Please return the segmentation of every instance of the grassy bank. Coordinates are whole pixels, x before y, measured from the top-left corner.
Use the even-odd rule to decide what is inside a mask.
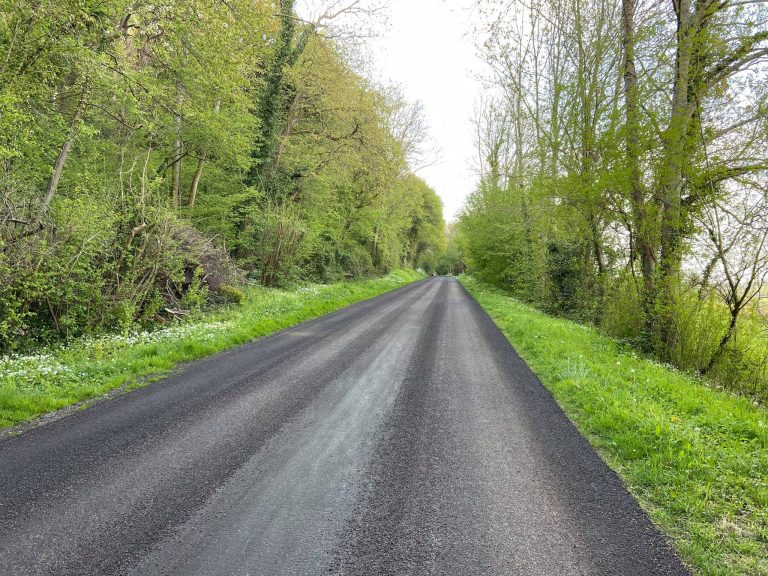
[[[672,539],[694,573],[712,575],[768,575],[768,410],[745,399],[709,387],[666,366],[644,359],[615,341],[601,336],[592,328],[548,316],[466,276],[461,281],[484,308],[582,432],[611,467],[616,470],[653,519]]]
[[[271,333],[309,319],[323,315],[355,302],[369,298],[417,280],[422,276],[412,271],[399,270],[383,278],[327,285],[311,285],[290,290],[278,290],[254,287],[248,290],[244,301],[240,306],[218,311],[195,321],[151,332],[141,332],[84,339],[59,348],[41,350],[38,354],[22,356],[0,356],[0,427],[12,426],[48,412],[79,402],[95,398],[122,386],[135,386],[163,377],[179,363],[203,357]]]

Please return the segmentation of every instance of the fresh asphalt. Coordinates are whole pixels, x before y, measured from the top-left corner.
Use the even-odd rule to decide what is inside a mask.
[[[324,575],[601,575],[687,575],[677,555],[613,474],[590,447],[482,310],[455,279],[431,278],[185,367],[177,375],[0,443],[0,575]]]

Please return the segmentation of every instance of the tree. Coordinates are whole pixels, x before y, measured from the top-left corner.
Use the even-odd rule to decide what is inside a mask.
[[[418,122],[399,132],[397,110],[411,109],[408,103],[391,100],[392,90],[378,87],[355,71],[346,41],[367,36],[364,20],[377,13],[375,4],[362,2],[326,3],[316,15],[296,12],[292,1],[214,0],[166,0],[150,3],[116,0],[4,1],[0,22],[0,202],[0,347],[22,347],[102,330],[173,321],[206,304],[225,301],[246,274],[269,285],[305,280],[328,280],[379,273],[413,259],[415,237],[419,254],[436,253],[442,244],[442,220],[433,194],[413,182],[405,159],[421,137]]]
[[[703,375],[710,372],[725,352],[735,336],[740,315],[761,293],[768,279],[768,200],[764,190],[754,194],[737,189],[735,191],[709,203],[703,209],[700,222],[717,268],[708,272],[710,277],[715,274],[715,288],[728,308],[730,318],[727,327],[714,352],[700,371]]]
[[[479,47],[489,66],[488,84],[492,97],[478,115],[479,182],[462,215],[458,232],[464,259],[476,273],[548,309],[596,322],[615,334],[635,339],[641,347],[663,359],[711,373],[733,347],[740,322],[757,322],[753,304],[763,283],[763,227],[754,210],[765,196],[768,92],[764,81],[768,65],[768,8],[764,2],[675,1],[658,3],[623,0],[619,11],[612,3],[575,0],[478,2],[483,22],[478,29]],[[712,293],[720,295],[710,319],[690,307],[709,305]],[[713,350],[702,362],[693,348]],[[717,341],[701,343],[715,333]],[[720,331],[720,316],[728,317]],[[694,332],[707,325],[709,332]]]

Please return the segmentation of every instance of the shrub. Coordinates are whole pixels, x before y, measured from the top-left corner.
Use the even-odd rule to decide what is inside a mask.
[[[634,342],[640,339],[642,335],[644,321],[639,292],[635,282],[642,282],[642,280],[635,280],[631,275],[626,273],[619,276],[612,282],[606,288],[601,326],[602,331],[613,337]]]
[[[238,288],[227,284],[221,284],[218,289],[218,294],[224,302],[228,303],[241,304],[245,298],[244,292]]]

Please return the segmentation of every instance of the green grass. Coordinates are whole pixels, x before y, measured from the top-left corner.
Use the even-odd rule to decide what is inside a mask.
[[[158,331],[108,335],[80,340],[63,347],[42,350],[35,354],[23,356],[0,356],[0,428],[12,426],[57,409],[99,397],[117,388],[139,386],[162,378],[180,363],[203,357],[269,334],[297,323],[329,313],[357,301],[367,299],[422,278],[414,271],[399,270],[383,278],[325,285],[311,285],[289,290],[280,290],[254,287],[248,290],[243,305],[217,311],[195,321],[176,325]]]
[[[768,410],[745,399],[708,387],[704,383],[635,354],[631,349],[598,333],[595,329],[546,315],[466,276],[462,282],[498,325],[513,346],[550,391],[567,414],[607,463],[617,472],[654,521],[670,536],[694,574],[768,576]]]

